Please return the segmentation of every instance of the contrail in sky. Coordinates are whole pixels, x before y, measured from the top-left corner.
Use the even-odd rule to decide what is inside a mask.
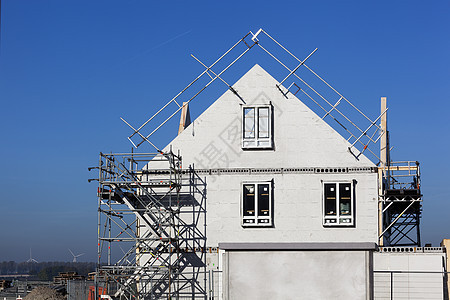
[[[127,63],[136,59],[148,53],[165,45],[191,32],[193,30],[189,30],[172,38],[157,45],[149,49],[126,60],[116,65],[117,66]]]
[[[193,30],[189,30],[169,39],[153,47],[125,60],[113,65],[109,68],[110,70],[126,64],[137,59],[142,56],[169,43],[170,43],[179,38],[190,33]],[[93,76],[89,78],[89,80],[94,78],[98,76]]]

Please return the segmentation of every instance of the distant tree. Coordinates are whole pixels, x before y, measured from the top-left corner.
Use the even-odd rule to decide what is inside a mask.
[[[61,265],[59,266],[49,266],[42,269],[41,269],[37,275],[40,280],[49,281],[53,280],[53,277],[58,275],[61,272],[66,272],[70,270],[71,269],[66,266]]]
[[[17,263],[13,261],[4,261],[0,263],[0,275],[19,274],[23,274],[36,275],[39,279],[44,280],[51,280],[60,272],[74,271],[81,275],[85,276],[89,273],[95,271],[96,267],[96,263],[90,262],[45,262],[33,263],[25,262]]]

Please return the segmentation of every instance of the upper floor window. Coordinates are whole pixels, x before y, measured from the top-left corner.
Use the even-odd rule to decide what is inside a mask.
[[[354,226],[354,194],[352,182],[323,182],[323,207],[324,209],[323,226]]]
[[[272,182],[246,182],[242,184],[242,226],[272,226]]]
[[[246,149],[257,148],[272,148],[272,105],[259,105],[255,106],[243,106],[243,131],[242,148]]]

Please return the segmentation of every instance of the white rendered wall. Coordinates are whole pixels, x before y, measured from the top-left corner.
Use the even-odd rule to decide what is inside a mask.
[[[233,86],[244,100],[247,105],[273,103],[274,150],[249,150],[243,151],[241,147],[242,127],[242,101],[230,91],[226,92],[217,100],[200,116],[170,143],[174,151],[180,150],[183,157],[184,166],[195,163],[197,168],[207,168],[288,167],[360,167],[375,166],[362,154],[358,160],[348,151],[349,143],[325,122],[321,119],[296,97],[289,93],[287,100],[276,87],[277,81],[258,65],[256,65]],[[169,149],[168,145],[165,150]]]
[[[207,175],[207,243],[209,247],[217,247],[218,242],[282,242],[318,242],[329,241],[352,242],[377,242],[377,175],[373,173],[355,173],[351,174],[305,174]],[[268,150],[241,150],[242,126],[242,101],[228,90],[185,130],[168,145],[165,150],[171,146],[173,151],[180,151],[183,158],[183,167],[194,164],[196,169],[237,168],[282,168],[305,167],[373,167],[374,165],[362,154],[358,160],[347,150],[350,144],[298,99],[290,94],[287,100],[276,87],[277,81],[258,65],[256,65],[233,86],[248,105],[272,103],[273,107],[274,149]],[[351,181],[356,179],[355,192],[356,227],[348,228],[324,228],[322,224],[322,181]],[[274,228],[242,228],[241,223],[241,182],[246,181],[274,181]]]
[[[370,299],[370,283],[368,270],[369,266],[368,253],[364,251],[255,251],[251,252],[239,251],[231,251],[226,253],[224,279],[224,299],[331,299]]]
[[[376,174],[291,174],[283,175],[277,174],[275,175],[219,175],[214,178],[207,178],[207,246],[216,248],[219,242],[377,242],[377,203]],[[328,181],[356,179],[356,202],[355,206],[356,216],[356,226],[340,228],[327,228],[322,225],[322,180]],[[241,226],[241,182],[247,180],[264,181],[274,179],[273,209],[274,215],[273,220],[274,224],[273,228],[245,228]]]

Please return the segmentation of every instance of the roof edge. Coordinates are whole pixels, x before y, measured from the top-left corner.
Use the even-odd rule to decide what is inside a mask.
[[[376,243],[368,242],[337,242],[333,243],[319,242],[304,243],[306,242],[290,243],[276,243],[271,242],[267,243],[219,243],[219,249],[230,251],[249,250],[274,251],[272,250],[287,250],[291,251],[295,250],[310,251],[323,251],[336,250],[359,251],[374,251],[378,249],[378,245]]]

